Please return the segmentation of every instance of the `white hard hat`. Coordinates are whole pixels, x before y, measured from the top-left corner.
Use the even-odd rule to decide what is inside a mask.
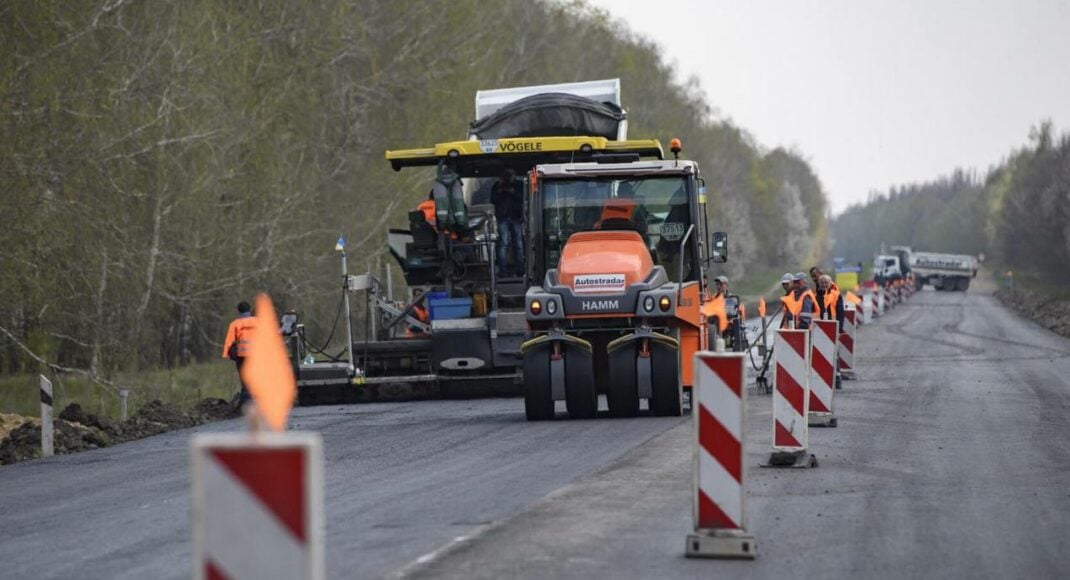
[[[799,280],[803,280],[804,281],[808,279],[808,277],[805,273],[801,272],[799,272],[794,275],[794,280],[799,281]]]
[[[716,282],[719,282],[724,284],[728,284],[728,280],[726,276],[722,275],[721,276],[717,276],[715,279]]]
[[[785,273],[782,277],[780,281],[782,284],[786,283],[790,283],[794,281],[795,277],[790,273]]]

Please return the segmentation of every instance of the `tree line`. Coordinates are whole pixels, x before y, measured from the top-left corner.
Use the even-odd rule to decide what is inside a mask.
[[[621,77],[632,137],[682,138],[686,156],[699,161],[711,189],[711,225],[732,235],[729,275],[810,262],[821,254],[827,241],[826,201],[819,179],[798,152],[764,149],[745,130],[715,115],[695,80],[680,81],[658,46],[582,2],[370,0],[305,3],[269,0],[254,3],[213,0],[86,0],[18,0],[0,4],[0,192],[7,219],[0,237],[0,374],[33,371],[42,359],[104,377],[116,371],[177,366],[216,357],[235,304],[261,290],[271,293],[280,308],[300,310],[312,336],[325,337],[335,314],[340,284],[338,258],[331,250],[340,232],[348,237],[352,272],[386,261],[386,229],[405,226],[405,213],[425,196],[430,173],[390,171],[383,150],[464,138],[477,89]]]
[[[948,175],[929,182],[893,187],[887,193],[874,195],[865,203],[852,206],[832,221],[833,253],[850,261],[871,259],[884,243],[909,245],[916,249],[955,253],[984,254],[987,260],[1050,284],[1064,284],[1070,280],[1070,133],[1057,134],[1050,121],[1032,129],[1027,144],[1010,152],[1006,159],[981,175],[974,171],[958,169]]]

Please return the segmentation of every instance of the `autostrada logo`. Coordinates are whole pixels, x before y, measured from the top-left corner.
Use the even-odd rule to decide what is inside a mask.
[[[582,275],[574,277],[573,290],[577,293],[599,293],[622,292],[625,290],[625,274],[598,274],[596,275]]]

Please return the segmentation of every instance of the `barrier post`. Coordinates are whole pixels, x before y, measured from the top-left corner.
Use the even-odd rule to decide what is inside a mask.
[[[845,380],[857,380],[857,375],[855,369],[855,356],[857,329],[857,324],[859,317],[854,305],[845,305],[845,319],[843,327],[843,332],[840,333],[840,339],[838,351],[838,364],[841,376]]]
[[[229,578],[298,579],[320,579],[324,578],[323,553],[322,443],[318,434],[310,433],[253,433],[195,434],[191,447],[193,559],[193,579]]]
[[[812,345],[811,350],[809,411],[807,415],[808,426],[837,427],[837,419],[834,413],[834,398],[837,352],[838,321],[834,320],[814,320],[811,330]]]
[[[53,387],[51,382],[43,375],[39,375],[39,388],[41,431],[41,443],[42,457],[50,457],[54,455],[54,435],[53,412]]]
[[[878,287],[875,294],[876,300],[876,313],[878,317],[885,315],[886,303],[886,295],[884,287]]]
[[[695,447],[693,474],[693,510],[694,532],[688,535],[685,553],[686,557],[733,558],[754,559],[758,553],[755,538],[746,531],[745,454],[745,436],[744,421],[746,413],[745,362],[744,353],[715,353],[706,351],[695,354],[694,363],[696,378],[694,390],[697,403],[693,419],[695,426]]]
[[[775,363],[775,387],[773,399],[773,450],[767,461],[759,464],[763,467],[795,467],[802,468],[817,467],[817,459],[807,451],[809,401],[810,334],[810,330],[782,329],[777,331],[774,341]]]

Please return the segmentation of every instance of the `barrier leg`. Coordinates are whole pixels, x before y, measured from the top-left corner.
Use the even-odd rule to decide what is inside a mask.
[[[754,559],[758,553],[755,538],[746,531],[746,517],[744,424],[746,400],[744,353],[715,353],[706,351],[695,354],[695,378],[694,393],[696,402],[694,417],[696,444],[694,468],[694,532],[688,535],[685,553],[687,557],[730,558]]]
[[[837,357],[836,353],[837,347],[838,322],[834,320],[815,320],[812,326],[812,346],[811,350],[809,411],[808,416],[808,426],[837,427],[837,419],[834,413],[834,401]]]
[[[843,327],[843,332],[840,332],[838,352],[838,363],[841,377],[845,380],[857,380],[857,375],[855,369],[855,350],[857,330],[857,323],[859,319],[857,310],[852,305],[848,305],[845,309],[845,319]]]
[[[41,430],[41,441],[42,457],[50,457],[54,455],[54,435],[53,412],[53,387],[51,382],[43,375],[39,375],[39,387]]]
[[[806,330],[778,329],[774,342],[774,350],[776,354],[775,373],[775,388],[773,398],[773,450],[767,461],[761,463],[761,467],[791,467],[802,468],[817,467],[817,459],[807,451],[808,438],[809,384],[810,332]]]

